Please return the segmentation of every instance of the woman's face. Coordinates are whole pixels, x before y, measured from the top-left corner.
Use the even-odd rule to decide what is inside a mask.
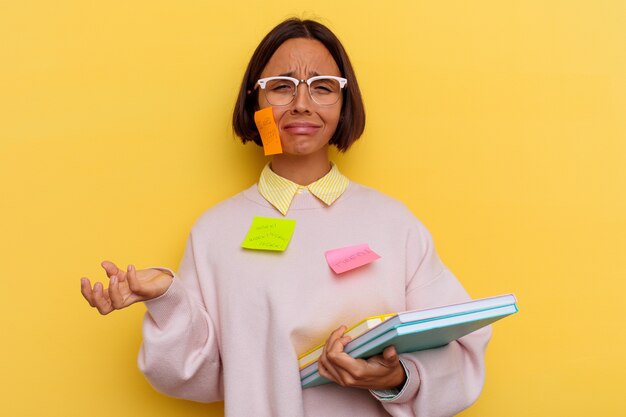
[[[273,114],[278,127],[284,155],[310,155],[320,152],[326,153],[328,144],[336,129],[339,121],[342,104],[341,98],[336,104],[328,106],[322,106],[313,101],[308,92],[308,87],[304,82],[298,85],[297,95],[289,105],[273,107]],[[288,76],[302,80],[319,75],[341,76],[338,66],[329,52],[320,41],[300,38],[286,40],[276,51],[270,59],[263,71],[260,78],[275,76]],[[264,108],[270,106],[261,90],[258,95],[259,107]]]

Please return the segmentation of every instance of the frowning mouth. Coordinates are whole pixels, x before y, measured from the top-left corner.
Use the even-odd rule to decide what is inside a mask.
[[[283,130],[289,133],[294,134],[312,134],[318,131],[322,127],[319,125],[314,123],[308,122],[292,122],[283,126]]]

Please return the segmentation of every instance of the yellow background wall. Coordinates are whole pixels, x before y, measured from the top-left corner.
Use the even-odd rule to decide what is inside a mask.
[[[522,312],[495,325],[487,360],[489,378],[480,400],[462,416],[626,416],[626,323],[623,302],[626,289],[626,2],[570,0],[403,2],[320,0],[305,6],[292,1],[184,2],[153,0],[91,2],[76,0],[3,2],[0,8],[0,252],[2,279],[0,290],[0,416],[222,416],[222,404],[203,405],[168,398],[153,391],[135,367],[143,305],[102,318],[87,306],[79,292],[79,277],[103,278],[98,262],[106,258],[124,264],[177,266],[189,228],[202,210],[254,183],[264,162],[259,147],[237,143],[230,129],[230,116],[244,67],[261,37],[285,16],[319,17],[338,34],[351,54],[366,101],[368,120],[365,136],[348,154],[334,157],[347,176],[403,200],[434,234],[440,254],[475,298],[514,291]]]

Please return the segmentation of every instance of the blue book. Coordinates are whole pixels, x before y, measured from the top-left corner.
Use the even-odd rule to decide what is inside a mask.
[[[511,294],[499,296],[479,299],[461,303],[420,310],[414,310],[395,314],[386,320],[384,325],[379,325],[369,330],[353,340],[345,347],[345,351],[349,353],[360,346],[379,336],[390,329],[402,325],[466,314],[473,312],[480,311],[506,306],[514,305],[517,299]],[[317,362],[314,362],[305,367],[301,368],[300,374],[301,380],[317,370]]]
[[[346,353],[355,358],[367,358],[381,353],[386,347],[394,345],[399,353],[413,352],[442,346],[518,311],[515,297],[511,294],[502,296],[476,300],[464,303],[430,309],[410,311],[397,314],[348,343],[345,348]],[[312,387],[330,382],[317,373],[317,361],[299,371],[303,388]]]

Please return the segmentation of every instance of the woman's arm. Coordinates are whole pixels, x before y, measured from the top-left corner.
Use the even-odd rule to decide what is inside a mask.
[[[155,389],[167,395],[202,402],[211,402],[223,400],[222,368],[217,336],[219,332],[217,325],[209,315],[201,295],[202,285],[208,278],[199,276],[194,251],[193,233],[187,244],[178,273],[174,277],[171,285],[163,295],[145,303],[148,309],[143,321],[143,340],[138,359],[138,366]]]
[[[485,327],[443,347],[399,355],[408,373],[408,382],[398,396],[382,402],[384,408],[394,417],[424,416],[433,417],[445,417],[455,415],[475,402],[483,387],[485,374],[484,359],[485,350],[491,335],[491,327]],[[431,235],[418,221],[416,227],[412,228],[407,237],[407,289],[406,296],[407,310],[420,309],[468,301],[470,297],[461,284],[440,260],[435,250]]]
[[[192,241],[190,237],[177,275],[163,269],[150,269],[136,270],[131,264],[125,272],[111,262],[105,261],[102,265],[109,279],[109,285],[106,289],[100,281],[92,285],[87,278],[81,278],[81,292],[89,304],[104,315],[141,301],[145,302],[148,309],[143,321],[143,340],[138,359],[139,368],[156,389],[168,395],[203,402],[223,400],[223,389],[221,379],[221,363],[216,335],[217,331],[200,297],[200,279],[196,268]]]

